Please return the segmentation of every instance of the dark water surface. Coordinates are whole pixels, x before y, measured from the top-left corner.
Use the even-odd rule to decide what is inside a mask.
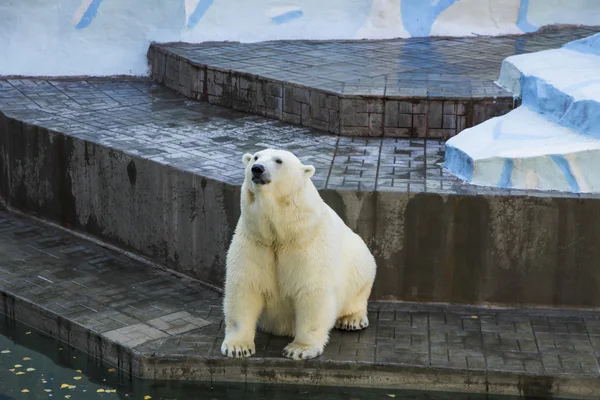
[[[330,400],[409,400],[512,400],[518,397],[476,395],[436,392],[324,387],[286,385],[244,384],[170,381],[132,380],[126,379],[109,365],[103,365],[97,360],[85,354],[22,324],[15,322],[0,314],[0,400],[19,399],[46,399],[50,400],[67,399],[137,399],[156,400],[165,399],[248,400],[302,400],[307,399]]]

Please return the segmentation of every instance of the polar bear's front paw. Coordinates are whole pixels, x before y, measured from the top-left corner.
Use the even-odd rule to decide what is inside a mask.
[[[293,342],[285,347],[282,353],[285,357],[295,360],[307,359],[311,359],[320,356],[323,352],[323,346],[317,347],[311,346],[307,346],[299,345]]]
[[[249,357],[255,353],[255,344],[250,341],[241,341],[229,340],[225,339],[221,347],[221,353],[225,356],[233,358],[242,358]]]
[[[342,330],[353,331],[363,329],[369,326],[369,322],[366,315],[361,315],[353,314],[340,318],[336,321],[335,328]]]

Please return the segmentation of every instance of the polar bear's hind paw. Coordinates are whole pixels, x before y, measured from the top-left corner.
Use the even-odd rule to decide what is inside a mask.
[[[335,324],[335,328],[342,330],[350,331],[354,331],[363,329],[369,326],[369,322],[366,315],[360,315],[352,314],[354,315],[349,315],[338,319]]]

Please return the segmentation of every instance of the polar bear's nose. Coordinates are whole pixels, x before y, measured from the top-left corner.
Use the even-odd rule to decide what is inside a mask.
[[[265,169],[263,165],[257,164],[256,164],[252,166],[251,171],[254,175],[258,176],[264,173]]]

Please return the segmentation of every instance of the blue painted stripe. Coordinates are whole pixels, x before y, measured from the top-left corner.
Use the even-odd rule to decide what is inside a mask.
[[[278,25],[292,21],[300,18],[304,15],[302,10],[293,10],[277,16],[272,17],[271,21]]]
[[[580,189],[578,184],[573,174],[570,166],[567,160],[561,155],[550,155],[550,157],[555,164],[556,164],[563,174],[572,191],[572,192],[579,193]]]
[[[402,21],[405,28],[410,35],[414,37],[419,37],[428,36],[434,23],[440,14],[459,0],[402,0],[400,4]]]
[[[451,145],[447,144],[445,146],[445,167],[456,176],[468,182],[471,182],[474,170],[474,163],[473,159],[461,150]]]
[[[215,0],[200,0],[194,10],[190,16],[187,24],[187,28],[194,28],[199,22],[202,18],[206,12],[211,6]]]
[[[529,4],[529,0],[521,0],[516,24],[518,28],[525,32],[533,32],[537,30],[537,27],[528,22],[527,18],[528,14]]]
[[[93,0],[92,2],[84,13],[79,22],[75,28],[78,30],[88,27],[96,16],[102,0]]]
[[[510,158],[506,158],[504,161],[504,164],[500,179],[499,180],[497,186],[503,188],[512,188],[512,174],[514,167],[514,160]]]

